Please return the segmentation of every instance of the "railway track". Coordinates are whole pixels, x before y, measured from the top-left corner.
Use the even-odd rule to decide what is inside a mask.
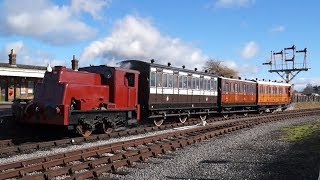
[[[0,179],[16,178],[31,179],[50,179],[54,178],[65,179],[75,179],[98,178],[105,173],[116,173],[118,168],[124,166],[134,167],[137,162],[143,162],[150,157],[156,157],[161,154],[165,154],[178,149],[213,137],[219,135],[247,127],[249,127],[263,123],[298,117],[313,115],[318,115],[320,110],[314,110],[312,111],[294,112],[274,114],[267,116],[252,117],[240,120],[229,122],[219,122],[190,129],[186,129],[168,133],[137,139],[120,142],[68,152],[37,158],[6,164],[0,166]]]
[[[201,120],[193,118],[183,124],[181,123],[169,123],[158,127],[154,126],[146,126],[135,128],[128,129],[108,134],[95,134],[88,137],[72,137],[62,138],[61,136],[53,137],[37,137],[39,136],[31,137],[19,137],[17,138],[0,140],[0,157],[5,157],[9,155],[13,155],[21,153],[27,153],[32,152],[35,150],[44,150],[56,147],[79,144],[86,142],[93,142],[101,140],[106,140],[110,138],[117,138],[126,136],[143,134],[148,132],[152,132],[171,129],[179,127],[195,125],[201,123]],[[206,120],[207,123],[211,123],[217,121],[224,121],[228,122],[239,118],[243,118],[243,116],[232,116],[227,120],[222,117],[217,117],[211,118]],[[261,115],[257,114],[253,114],[246,117],[245,118],[262,117],[273,115],[273,114],[263,114]],[[291,112],[308,112],[312,110],[292,110]],[[274,114],[285,114],[286,114],[290,111],[280,112]]]

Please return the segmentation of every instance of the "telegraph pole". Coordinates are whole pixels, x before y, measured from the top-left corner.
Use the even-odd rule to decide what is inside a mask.
[[[300,73],[302,71],[308,71],[310,68],[307,67],[307,47],[302,50],[296,50],[296,46],[294,44],[293,46],[286,48],[285,48],[278,52],[271,51],[271,56],[269,62],[263,63],[263,65],[267,65],[269,66],[269,70],[268,71],[272,73],[275,72],[287,83],[291,83],[292,79],[296,77],[296,75]],[[296,59],[296,55],[297,55],[302,53],[303,57],[303,61],[297,62]]]

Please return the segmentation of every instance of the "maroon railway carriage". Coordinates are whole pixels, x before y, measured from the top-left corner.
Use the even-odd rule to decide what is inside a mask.
[[[14,114],[20,122],[25,123],[59,125],[66,126],[70,129],[76,129],[78,133],[84,136],[90,135],[92,131],[98,129],[105,133],[110,132],[113,128],[122,127],[127,124],[130,119],[140,120],[140,107],[138,103],[138,78],[139,72],[133,70],[104,66],[94,66],[82,68],[77,71],[71,70],[61,66],[56,66],[52,72],[46,72],[42,83],[37,84],[35,92],[35,96],[33,102],[24,107],[18,104],[13,106]]]
[[[123,61],[121,67],[137,70],[140,72],[139,79],[139,88],[138,95],[139,103],[141,106],[141,115],[144,119],[153,120],[157,126],[161,125],[164,120],[169,118],[176,119],[182,123],[186,121],[188,117],[193,116],[200,117],[203,121],[209,113],[217,113],[217,76],[207,73],[194,70],[189,70],[182,68],[171,67],[169,62],[168,66],[157,64],[155,64],[152,60],[151,63],[135,60],[129,60],[127,61]]]
[[[256,106],[257,106],[256,102],[257,96],[257,90],[256,86],[257,86],[256,82],[248,80],[235,79],[223,77],[219,77],[219,86],[221,90],[219,92],[219,98],[218,100],[221,112],[225,117],[227,117],[229,113],[243,113],[245,116],[249,113],[247,112],[256,111]]]

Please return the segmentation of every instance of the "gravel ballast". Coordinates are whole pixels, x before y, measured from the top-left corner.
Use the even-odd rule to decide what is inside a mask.
[[[310,117],[304,117],[259,125],[254,127],[241,130],[210,139],[187,147],[166,155],[161,156],[158,158],[150,158],[147,163],[137,164],[137,168],[130,168],[124,167],[119,169],[119,171],[129,172],[127,175],[107,174],[103,177],[125,179],[217,179],[317,179],[319,175],[319,169],[320,153],[307,150],[308,144],[299,144],[291,142],[287,142],[280,139],[281,133],[280,128],[303,123],[311,123],[320,119],[320,116],[312,116]]]

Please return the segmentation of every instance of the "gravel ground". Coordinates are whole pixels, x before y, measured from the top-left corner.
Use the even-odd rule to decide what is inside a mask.
[[[160,158],[150,158],[147,163],[137,164],[136,168],[130,168],[124,167],[119,169],[120,172],[127,172],[127,175],[107,174],[103,177],[121,179],[218,179],[317,179],[319,175],[320,156],[320,152],[308,151],[308,144],[303,144],[291,143],[280,140],[281,133],[279,128],[302,123],[310,123],[320,119],[320,116],[312,116],[272,123],[263,124],[250,129],[245,129],[224,135],[199,143],[160,157]]]

